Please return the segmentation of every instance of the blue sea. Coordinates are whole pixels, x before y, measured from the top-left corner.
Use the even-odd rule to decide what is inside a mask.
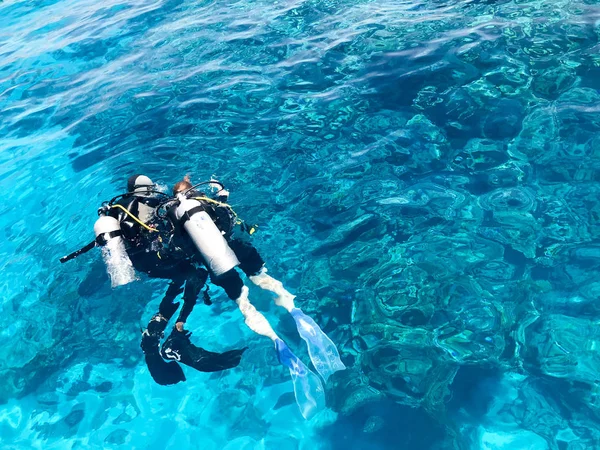
[[[408,450],[600,450],[600,2],[589,0],[211,0],[47,0],[37,1],[1,0],[0,5],[0,261],[0,445],[1,449]],[[146,278],[112,289],[98,249],[62,265],[58,259],[92,240],[98,206],[125,190],[129,175],[145,173],[166,190],[188,173],[194,182],[215,178],[225,183],[237,214],[259,228],[252,238],[272,274],[297,296],[296,302],[336,343],[347,369],[333,375],[325,386],[328,406],[309,421],[300,416],[288,370],[279,363],[271,342],[250,332],[235,304],[216,285],[210,288],[213,306],[198,304],[188,322],[193,342],[215,352],[249,346],[238,368],[209,375],[184,366],[187,382],[163,387],[152,381],[140,348],[141,333],[166,291],[166,281]],[[251,285],[251,300],[305,363],[310,361],[292,319],[263,291]]]

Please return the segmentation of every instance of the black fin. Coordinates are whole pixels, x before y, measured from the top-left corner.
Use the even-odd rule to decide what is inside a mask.
[[[186,380],[185,376],[181,367],[175,362],[166,362],[161,356],[158,345],[159,341],[158,337],[143,333],[142,338],[141,346],[145,356],[145,360],[150,373],[155,382],[160,385],[173,385]]]
[[[219,353],[211,352],[196,346],[190,342],[189,335],[174,330],[164,343],[161,352],[162,356],[166,359],[175,360],[202,372],[214,372],[226,370],[235,367],[239,365],[242,356],[246,348]]]

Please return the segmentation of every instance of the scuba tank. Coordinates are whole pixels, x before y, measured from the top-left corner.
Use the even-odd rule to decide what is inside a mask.
[[[138,201],[137,207],[138,211],[138,219],[144,223],[149,223],[155,216],[156,207],[151,206],[144,202]]]
[[[155,184],[145,175],[137,174],[130,177],[127,182],[127,192],[119,195],[106,202],[98,209],[99,218],[94,225],[96,239],[77,250],[60,258],[61,264],[71,260],[99,246],[113,287],[126,284],[136,279],[132,263],[127,254],[125,242],[136,238],[139,232],[139,226],[143,226],[150,231],[158,231],[147,224],[155,217],[156,209],[162,203],[154,197],[158,194],[169,198],[168,194],[155,190]],[[133,221],[125,221],[126,216],[130,216]],[[118,208],[124,212],[120,213],[113,208]],[[129,210],[135,206],[134,214]],[[134,197],[129,201],[124,200]]]
[[[94,230],[96,237],[96,243],[101,249],[102,257],[105,263],[112,287],[128,284],[136,279],[135,271],[132,263],[127,254],[119,223],[115,218],[108,216],[100,216],[94,225]]]
[[[217,277],[227,272],[240,264],[235,254],[228,244],[226,240],[200,202],[192,199],[186,199],[183,195],[179,195],[179,204],[176,208],[175,214],[176,218],[180,223],[191,239],[210,271]]]

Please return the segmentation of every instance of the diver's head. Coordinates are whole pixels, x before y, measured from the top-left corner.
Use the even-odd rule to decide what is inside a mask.
[[[143,194],[155,187],[154,184],[150,178],[144,175],[138,174],[130,176],[127,182],[127,192],[134,193],[132,192]]]
[[[186,191],[192,187],[191,181],[189,175],[186,175],[183,179],[175,184],[173,188],[173,195],[177,197],[177,194],[182,193]]]

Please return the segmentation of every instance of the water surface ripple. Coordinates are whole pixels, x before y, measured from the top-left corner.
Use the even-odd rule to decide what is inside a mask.
[[[0,1],[0,215],[1,243],[0,352],[0,441],[2,448],[291,449],[577,450],[600,448],[600,342],[598,297],[600,292],[600,7],[595,0],[341,1],[46,0],[38,2]],[[215,287],[213,307],[198,306],[189,320],[196,340],[214,350],[251,346],[238,369],[218,374],[189,373],[187,384],[165,389],[152,383],[141,358],[138,328],[150,318],[165,289],[164,282],[144,280],[112,291],[97,253],[60,266],[58,258],[89,241],[99,203],[121,192],[128,176],[142,171],[165,186],[189,172],[198,181],[214,174],[228,185],[237,213],[260,226],[254,240],[274,274],[295,292],[303,309],[317,318],[339,347],[348,370],[333,377],[327,387],[330,409],[308,423],[298,414],[287,375],[268,344],[245,329],[235,308]],[[272,307],[267,296],[254,291],[256,302],[305,360],[292,323]]]

